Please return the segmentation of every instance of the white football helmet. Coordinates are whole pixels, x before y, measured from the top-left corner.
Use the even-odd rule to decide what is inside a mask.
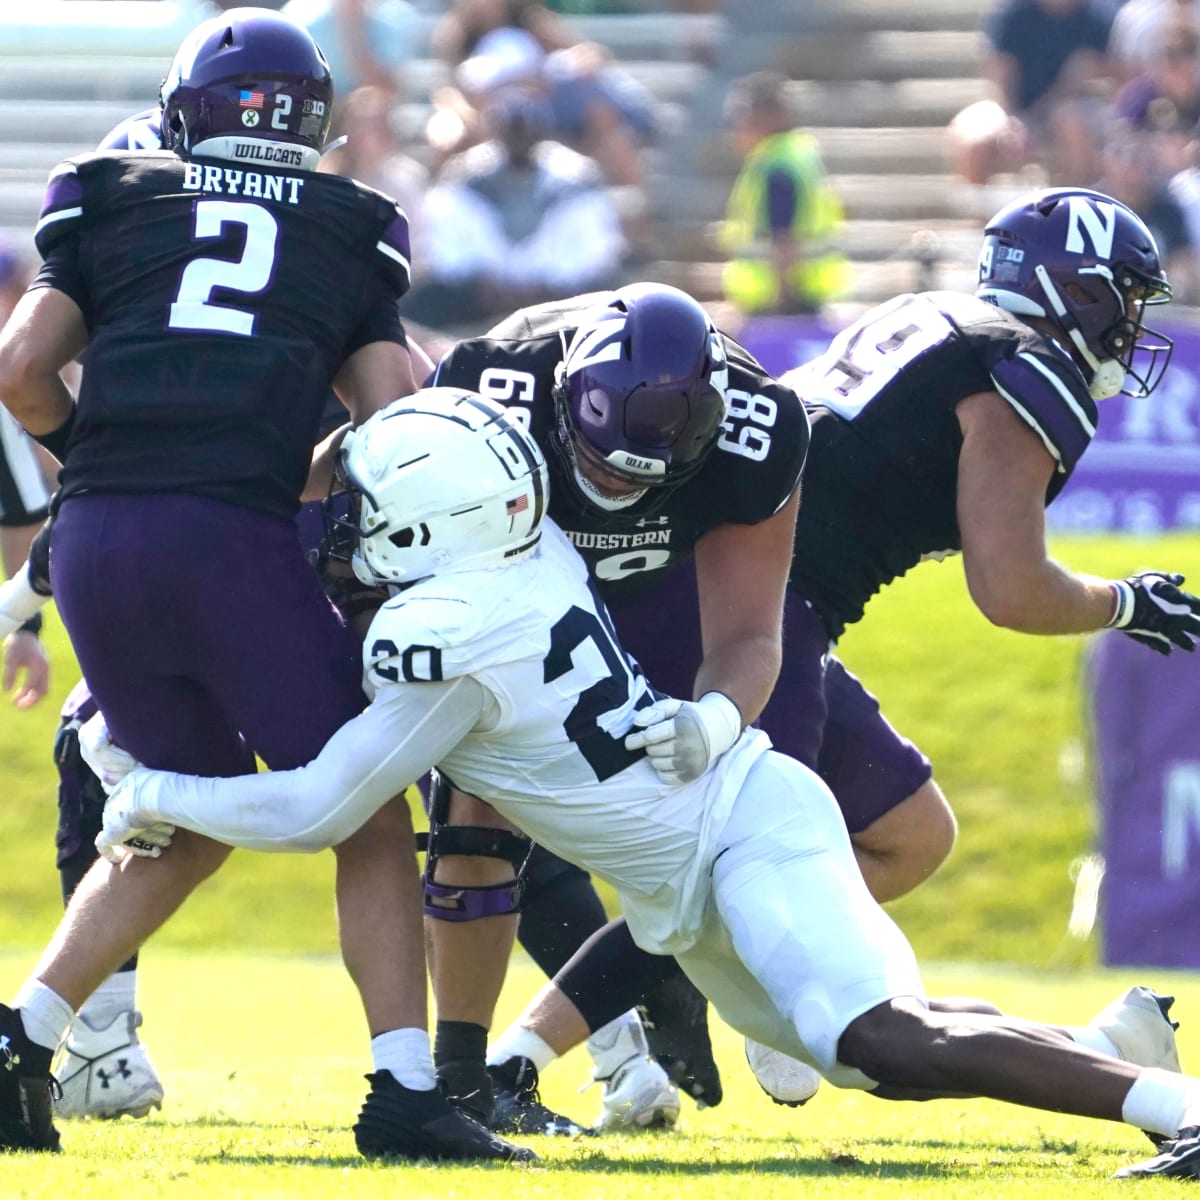
[[[408,585],[433,575],[506,565],[531,552],[538,543],[549,483],[544,456],[530,434],[501,406],[474,393],[456,388],[429,388],[395,401],[346,436],[340,452],[341,470],[349,490],[355,543],[350,558],[356,576],[366,585]],[[332,517],[333,526],[346,523]]]

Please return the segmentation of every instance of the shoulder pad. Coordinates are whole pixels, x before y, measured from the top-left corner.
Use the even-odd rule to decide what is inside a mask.
[[[79,173],[80,167],[84,166],[90,156],[82,156],[61,162],[50,174],[43,197],[42,205],[34,235],[37,248],[43,259],[56,246],[73,234],[78,228],[83,217],[84,185]]]
[[[373,205],[379,226],[375,260],[378,268],[399,296],[407,292],[411,284],[411,244],[408,217],[391,197],[353,179],[352,184],[363,197]]]
[[[568,338],[578,326],[581,314],[605,305],[613,294],[609,291],[599,291],[548,302],[520,309],[488,330],[487,336],[498,339],[521,339],[566,334]]]
[[[471,668],[471,646],[485,625],[485,613],[471,596],[448,580],[430,580],[392,598],[381,607],[373,620],[366,639],[364,659],[366,668],[371,674],[393,682],[439,681],[469,673]]]
[[[1067,355],[1050,346],[1045,350],[1027,345],[1015,347],[1015,352],[991,365],[991,379],[998,393],[1038,436],[1053,459],[1059,475],[1069,475],[1095,435],[1098,413],[1081,374]]]

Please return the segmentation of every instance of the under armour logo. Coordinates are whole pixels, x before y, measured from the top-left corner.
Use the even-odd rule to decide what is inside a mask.
[[[12,1052],[10,1038],[6,1035],[0,1035],[0,1052],[3,1056],[3,1066],[5,1070],[11,1071],[20,1064],[20,1057]]]
[[[637,527],[642,528],[650,526],[666,526],[669,522],[669,517],[665,516],[660,516],[656,517],[643,517],[636,522]]]
[[[101,1084],[101,1089],[109,1089],[111,1080],[121,1078],[127,1079],[132,1077],[132,1073],[128,1067],[128,1060],[124,1058],[119,1058],[114,1072],[110,1073],[103,1069],[97,1069],[96,1074]]]

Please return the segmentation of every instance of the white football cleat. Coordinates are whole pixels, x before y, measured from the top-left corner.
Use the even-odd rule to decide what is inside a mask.
[[[94,1029],[82,1014],[77,1015],[56,1061],[54,1072],[62,1092],[54,1101],[54,1112],[57,1117],[114,1119],[124,1115],[140,1118],[161,1107],[164,1091],[155,1069],[136,1033],[143,1019],[140,1012],[128,1010],[119,1014],[106,1028]]]
[[[650,1056],[644,1030],[640,1021],[623,1017],[597,1031],[588,1040],[587,1047],[594,1061],[593,1082],[603,1082],[602,1111],[595,1128],[600,1131],[614,1131],[628,1129],[671,1129],[678,1120],[680,1105],[678,1090],[659,1063]]]
[[[759,1085],[775,1103],[796,1108],[807,1102],[819,1089],[822,1077],[815,1069],[803,1062],[759,1043],[747,1037],[745,1041],[745,1053],[747,1061]]]
[[[1089,1026],[1105,1034],[1122,1060],[1146,1068],[1157,1068],[1179,1073],[1181,1069],[1175,1037],[1176,1022],[1170,1021],[1169,1012],[1175,997],[1163,996],[1146,987],[1134,987],[1111,1003],[1089,1022]]]

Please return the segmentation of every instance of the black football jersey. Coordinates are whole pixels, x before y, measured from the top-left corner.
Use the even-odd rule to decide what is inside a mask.
[[[837,336],[823,355],[782,377],[805,399],[812,423],[812,438],[790,581],[818,607],[833,637],[862,616],[867,601],[880,588],[925,558],[938,558],[962,548],[956,510],[959,455],[962,439],[955,406],[972,393],[997,391],[1038,437],[1057,466],[1046,495],[1047,504],[1059,493],[1096,431],[1097,411],[1081,373],[1065,350],[1013,315],[975,297],[945,291],[902,296],[873,309]]]
[[[294,513],[332,381],[347,356],[372,341],[405,342],[395,302],[410,284],[407,219],[390,199],[340,175],[234,166],[212,159],[187,160],[170,152],[121,152],[80,156],[61,165],[51,176],[35,235],[44,263],[37,283],[58,288],[77,302],[90,328],[76,418],[61,478],[64,497],[82,491],[191,492],[282,515]]]
[[[607,293],[595,293],[522,309],[480,337],[458,343],[439,364],[433,383],[475,390],[521,415],[546,455],[551,477],[549,512],[587,562],[606,600],[620,600],[645,590],[675,562],[690,556],[697,540],[713,527],[728,523],[755,524],[775,514],[795,490],[807,452],[809,433],[806,413],[794,391],[772,379],[746,350],[726,336],[729,376],[729,411],[720,439],[699,472],[683,485],[659,494],[652,488],[636,503],[618,512],[603,512],[582,500],[555,446],[554,379],[583,313],[607,301]]]

